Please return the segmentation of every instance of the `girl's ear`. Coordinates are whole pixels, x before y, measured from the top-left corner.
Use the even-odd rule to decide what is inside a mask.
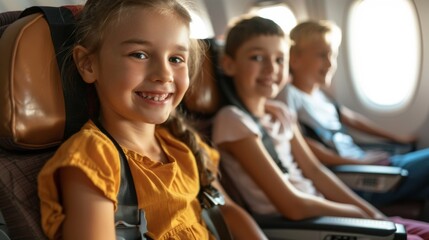
[[[88,54],[88,50],[84,47],[80,45],[77,45],[73,50],[73,58],[77,68],[83,80],[87,83],[93,83],[97,80],[96,71],[94,71],[94,62],[93,55]]]
[[[224,55],[223,55],[221,60],[222,68],[225,74],[229,76],[234,76],[235,72],[235,66],[234,61],[230,56]]]

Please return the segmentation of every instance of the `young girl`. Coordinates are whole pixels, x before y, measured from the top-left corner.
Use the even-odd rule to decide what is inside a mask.
[[[349,189],[313,155],[298,129],[295,122],[282,102],[272,100],[286,84],[288,77],[288,67],[289,45],[280,27],[270,20],[257,17],[240,20],[229,30],[224,47],[225,51],[222,61],[223,70],[228,77],[221,80],[231,104],[224,107],[218,112],[213,124],[213,140],[219,147],[223,156],[222,160],[226,170],[233,179],[251,211],[256,214],[272,214],[279,213],[289,219],[296,220],[319,216],[336,216],[379,219],[385,219],[382,213],[362,199]],[[405,224],[410,235],[414,233],[419,235],[418,239],[429,239],[429,224],[401,219],[391,219]]]
[[[388,132],[383,130],[368,118],[345,107],[336,104],[320,89],[329,87],[336,70],[337,53],[341,40],[341,31],[337,25],[330,21],[304,21],[291,30],[291,38],[294,43],[291,49],[290,60],[292,83],[287,86],[279,99],[285,101],[291,111],[295,112],[300,122],[314,129],[322,136],[328,136],[324,139],[326,146],[308,138],[307,142],[320,161],[329,166],[345,164],[385,164],[406,169],[410,175],[395,190],[387,193],[368,194],[362,195],[370,202],[377,205],[385,205],[400,200],[409,199],[429,200],[429,148],[400,155],[389,156],[386,152],[376,151],[365,151],[357,145],[349,134],[347,128],[355,129],[365,133],[398,142],[406,143],[415,138],[410,136],[399,136],[393,132]]]
[[[95,87],[99,103],[99,114],[94,121],[88,121],[81,130],[66,141],[46,164],[40,173],[38,180],[43,229],[50,239],[115,239],[114,213],[117,207],[117,198],[121,177],[118,151],[108,137],[99,130],[93,122],[99,122],[119,144],[125,153],[133,177],[139,208],[144,211],[147,222],[147,237],[154,239],[214,239],[201,218],[201,207],[197,197],[201,186],[209,185],[214,178],[218,157],[216,152],[201,142],[194,132],[189,129],[174,110],[182,99],[189,85],[189,74],[195,70],[199,51],[189,36],[190,15],[181,3],[175,0],[88,0],[79,16],[76,35],[77,42],[73,49],[72,54],[77,69],[85,82]],[[227,199],[221,210],[234,238],[241,239],[266,239],[248,214]],[[215,179],[214,186],[220,188]]]

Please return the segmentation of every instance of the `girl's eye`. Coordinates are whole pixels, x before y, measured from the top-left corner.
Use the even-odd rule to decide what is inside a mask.
[[[276,63],[281,64],[285,63],[284,62],[284,58],[282,57],[276,59]]]
[[[148,57],[145,53],[141,52],[135,52],[133,53],[132,53],[129,55],[135,58],[142,59],[147,59]]]
[[[172,57],[168,59],[170,60],[169,61],[173,63],[181,63],[186,61],[182,58],[180,57]]]
[[[262,57],[264,56],[258,55],[254,55],[253,57],[252,55],[250,59],[254,61],[261,62],[262,62],[264,58]]]

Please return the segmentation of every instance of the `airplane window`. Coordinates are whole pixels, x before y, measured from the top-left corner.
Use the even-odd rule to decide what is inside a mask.
[[[387,2],[383,0],[372,0],[370,1],[355,1],[351,8],[346,41],[348,52],[349,67],[354,85],[359,97],[365,105],[373,109],[389,111],[399,110],[406,107],[411,100],[417,88],[421,64],[421,54],[420,30],[415,7],[410,0],[391,0]]]
[[[190,25],[191,31],[191,38],[200,39],[210,38],[214,36],[214,33],[212,27],[205,23],[202,17],[196,13],[192,11],[190,11],[191,16],[192,20]]]
[[[274,5],[262,6],[257,6],[253,7],[250,11],[251,14],[254,14],[264,18],[270,19],[277,23],[282,28],[285,33],[289,33],[292,28],[297,24],[297,20],[294,14],[291,9],[287,5],[283,4],[278,4]]]

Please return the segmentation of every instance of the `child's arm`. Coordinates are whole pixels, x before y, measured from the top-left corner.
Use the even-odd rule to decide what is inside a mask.
[[[224,195],[225,201],[225,205],[221,206],[221,210],[225,221],[234,239],[240,240],[257,239],[263,240],[267,239],[267,238],[262,231],[258,225],[250,215],[243,209],[234,202],[226,193],[218,181],[213,182],[213,186],[217,189]]]
[[[66,216],[62,226],[62,239],[66,240],[68,239],[72,240],[76,239],[85,240],[101,239],[108,240],[116,240],[114,221],[114,207],[113,202],[104,197],[101,193],[90,181],[84,173],[76,168],[68,167],[60,170],[59,175],[61,194],[65,215]]]
[[[306,218],[318,216],[334,216],[357,217],[364,218],[369,216],[364,211],[355,205],[344,203],[339,203],[324,199],[319,197],[304,193],[296,189],[288,180],[284,180],[281,172],[265,148],[260,138],[255,135],[239,140],[231,142],[224,142],[218,145],[231,154],[236,159],[255,182],[260,187],[282,215],[291,220],[300,220]]]
[[[376,136],[395,141],[395,142],[407,144],[412,142],[416,140],[416,136],[400,136],[393,134],[395,133],[389,132],[384,130],[379,127],[369,119],[363,115],[355,112],[341,105],[341,120],[345,125],[350,127],[361,131],[368,134]]]
[[[384,152],[375,152],[371,154],[366,154],[368,155],[361,159],[355,159],[342,157],[332,150],[326,147],[322,144],[310,138],[305,138],[306,142],[314,154],[324,165],[329,166],[333,166],[349,164],[373,164],[380,161],[388,158],[388,154]]]
[[[294,129],[294,137],[291,142],[292,150],[294,157],[305,176],[312,180],[315,186],[326,198],[339,203],[351,204],[356,206],[363,210],[371,218],[382,219],[386,218],[383,214],[370,204],[361,198],[352,191],[337,177],[319,161],[311,151],[299,130],[295,124]]]

